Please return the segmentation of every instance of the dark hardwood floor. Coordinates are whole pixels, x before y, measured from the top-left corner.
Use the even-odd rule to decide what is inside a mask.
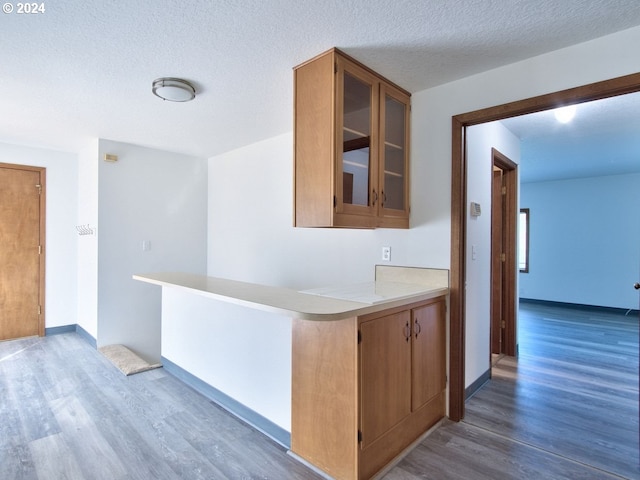
[[[126,377],[74,333],[0,343],[0,479],[143,479],[321,479],[288,455],[285,450],[160,369]],[[638,317],[523,304],[520,313],[520,358],[502,357],[493,370],[493,378],[468,401],[465,421],[457,423],[446,421],[383,478],[387,480],[448,479],[638,479]]]
[[[492,370],[492,379],[467,401],[465,420],[458,424],[447,422],[423,442],[388,475],[384,480],[446,479],[555,479],[640,478],[639,462],[638,355],[638,316],[527,303],[522,302],[519,314],[519,358],[502,357]]]

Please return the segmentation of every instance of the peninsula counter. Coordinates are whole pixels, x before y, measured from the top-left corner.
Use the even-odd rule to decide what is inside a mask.
[[[435,269],[435,274],[420,280],[418,276],[394,276],[378,273],[376,281],[344,286],[336,286],[299,291],[290,289],[180,272],[169,272],[133,275],[133,279],[165,287],[176,288],[213,299],[267,312],[285,315],[291,318],[320,321],[332,321],[376,312],[404,304],[408,301],[414,302],[448,294],[448,271]],[[418,270],[425,271],[434,269],[408,269],[404,267],[385,267],[389,269]],[[385,268],[377,268],[377,272],[385,272]]]
[[[370,318],[408,306],[424,304],[438,298],[444,306],[448,291],[448,270],[406,267],[376,266],[375,281],[355,285],[339,286],[301,291],[186,273],[151,273],[134,275],[134,279],[162,287],[161,354],[165,369],[295,453],[304,458],[304,452],[295,452],[296,428],[292,428],[292,402],[292,391],[298,389],[295,379],[297,365],[304,365],[292,353],[295,349],[294,330],[301,332],[300,327],[306,324],[305,331],[314,331],[313,325],[357,325],[357,319]],[[437,405],[444,405],[444,395]]]

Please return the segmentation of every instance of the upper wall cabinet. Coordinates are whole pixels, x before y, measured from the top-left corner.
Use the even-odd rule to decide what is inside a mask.
[[[363,65],[334,48],[295,68],[294,73],[294,133],[295,153],[294,178],[295,200],[294,224],[298,227],[409,228],[409,144],[410,94],[385,79]]]

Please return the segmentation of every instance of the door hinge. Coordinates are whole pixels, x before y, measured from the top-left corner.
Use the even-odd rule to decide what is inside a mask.
[[[40,244],[38,247],[38,254],[41,255],[42,253],[42,247]]]
[[[337,198],[334,194],[333,199],[333,207],[336,208],[337,204]]]
[[[38,190],[38,194],[41,195],[42,191],[42,185],[40,184],[36,184],[35,186]]]
[[[363,442],[362,441],[362,434],[361,430],[358,430],[357,434],[358,442],[359,443]]]
[[[360,331],[358,331],[357,334],[357,343],[360,344],[361,344],[362,340],[362,336]]]
[[[334,62],[334,74],[337,74],[338,72],[338,67],[337,62]]]
[[[507,190],[506,186],[502,186],[502,187],[501,191],[502,195],[506,195],[507,191]]]
[[[505,262],[506,260],[506,254],[501,252],[500,257],[501,262]]]
[[[501,328],[506,328],[506,323],[507,322],[503,321],[501,323]]]
[[[38,305],[38,315],[41,315],[42,313],[41,305]]]

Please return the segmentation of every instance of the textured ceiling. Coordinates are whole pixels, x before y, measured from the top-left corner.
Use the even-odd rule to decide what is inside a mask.
[[[336,45],[412,92],[601,36],[640,24],[640,1],[634,0],[517,0],[506,2],[491,0],[334,0],[329,1],[283,0],[174,0],[136,1],[58,0],[46,3],[42,14],[0,14],[0,141],[19,143],[75,151],[84,138],[104,138],[206,157],[292,130],[292,67]],[[151,94],[151,81],[162,76],[176,76],[192,81],[198,90],[196,100],[185,104],[164,102]]]

